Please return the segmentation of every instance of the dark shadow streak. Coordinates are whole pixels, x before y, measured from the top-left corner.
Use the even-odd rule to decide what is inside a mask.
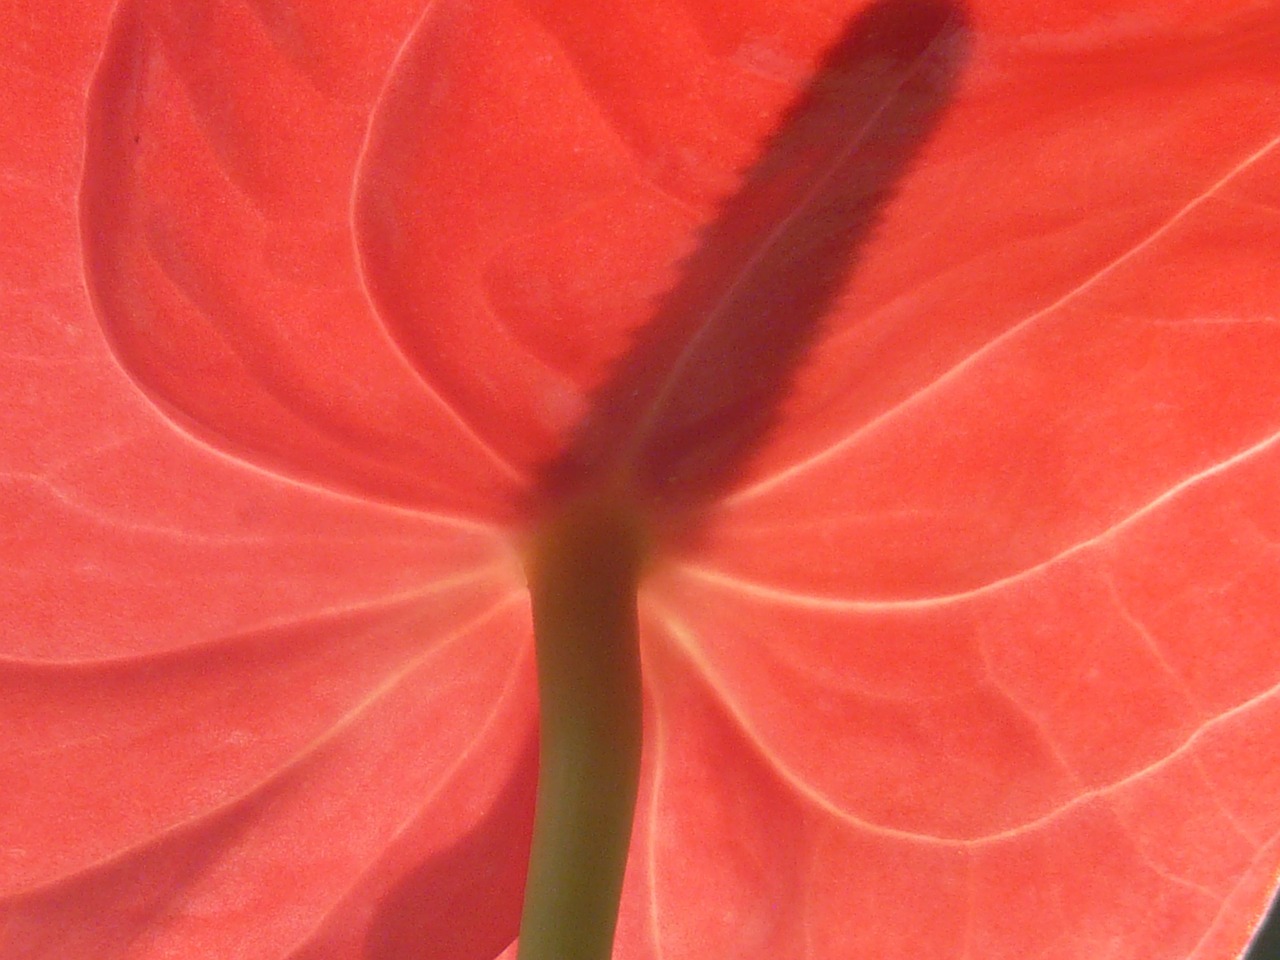
[[[703,231],[697,249],[682,265],[681,277],[589,402],[588,412],[560,456],[544,467],[537,493],[541,505],[618,476],[661,519],[681,514],[686,529],[697,510],[723,493],[773,423],[798,366],[819,336],[882,212],[949,103],[968,49],[969,28],[963,8],[945,0],[880,0],[857,16],[823,57],[811,82],[788,110],[740,187]]]
[[[517,936],[532,829],[537,769],[537,737],[531,736],[509,782],[484,816],[468,834],[400,879],[380,902],[366,934],[364,955],[369,960],[494,960]]]
[[[589,403],[589,412],[560,457],[544,466],[536,494],[542,505],[623,471],[638,494],[664,516],[695,511],[722,491],[773,422],[775,409],[846,282],[882,210],[949,102],[968,46],[967,20],[960,6],[941,0],[880,0],[855,18],[819,64],[813,79],[788,111],[739,188],[703,232],[697,250],[684,262],[681,277]],[[366,960],[493,960],[517,933],[532,821],[537,750],[532,742],[517,775],[475,830],[401,880],[380,904],[365,939]]]
[[[1280,957],[1280,893],[1277,892],[1262,923],[1242,960],[1275,960]]]

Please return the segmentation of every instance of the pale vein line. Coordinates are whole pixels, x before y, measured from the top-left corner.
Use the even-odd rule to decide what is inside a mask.
[[[218,646],[257,634],[332,620],[346,615],[378,612],[438,596],[454,590],[483,583],[491,578],[497,583],[509,570],[509,564],[498,562],[475,566],[461,573],[455,573],[407,590],[310,609],[302,613],[279,615],[236,627],[233,631],[167,648],[141,653],[125,653],[106,657],[69,660],[24,658],[0,655],[0,669],[7,667],[90,668],[131,665],[142,659],[194,652]],[[518,588],[513,592],[520,593],[524,588]]]
[[[31,895],[117,863],[180,834],[187,829],[230,811],[285,777],[295,773],[398,687],[405,679],[426,663],[450,649],[506,607],[520,599],[519,592],[512,592],[497,600],[493,605],[393,672],[320,734],[271,771],[261,780],[245,788],[240,794],[174,822],[99,859],[80,864],[69,871],[40,881],[31,886],[11,890],[0,896],[0,901]]]
[[[126,379],[146,402],[158,415],[156,421],[178,439],[223,462],[280,484],[331,500],[391,514],[436,522],[441,525],[483,534],[505,542],[506,532],[504,528],[492,522],[476,518],[399,504],[383,498],[351,492],[283,472],[222,449],[181,424],[145,391],[140,390],[112,350],[112,354]]]
[[[230,546],[246,544],[315,543],[367,544],[371,542],[413,544],[430,542],[423,537],[428,531],[438,535],[437,527],[474,534],[477,526],[485,534],[484,541],[492,540],[491,546],[506,546],[506,540],[498,536],[495,530],[452,516],[410,511],[413,519],[423,521],[427,528],[420,536],[409,533],[394,535],[385,533],[371,534],[361,537],[352,535],[334,536],[321,532],[305,535],[266,530],[244,535],[203,533],[178,527],[130,521],[107,512],[97,510],[74,495],[75,488],[56,483],[46,474],[17,471],[0,471],[0,480],[16,480],[39,488],[73,512],[89,518],[92,522],[136,534],[161,537],[187,543],[208,546]],[[62,471],[63,466],[54,467],[53,476]]]
[[[331,444],[353,461],[376,469],[386,467],[385,463],[370,455],[349,445],[348,438],[331,426],[316,422],[309,417],[306,408],[300,411],[295,407],[296,399],[290,391],[281,388],[264,375],[258,363],[252,362],[238,345],[236,340],[214,323],[210,327],[229,355],[233,357],[248,378],[274,403],[295,421],[314,431],[324,443]],[[173,272],[169,260],[160,258],[154,244],[148,246],[148,256],[175,292],[195,311],[208,320],[211,316],[206,309],[199,283],[186,283]],[[208,421],[189,414],[181,403],[173,403],[161,391],[151,400],[163,417],[174,422],[185,420],[233,445],[234,439]],[[137,388],[146,396],[149,392],[130,372],[123,358],[118,356],[117,362]],[[283,478],[288,467],[283,469],[263,466],[270,474]],[[196,429],[190,429],[193,439],[211,448],[215,446],[197,435]]]
[[[505,542],[507,533],[502,526],[486,520],[424,508],[402,505],[386,499],[355,493],[284,473],[223,450],[184,428],[160,411],[160,421],[177,436],[223,461],[285,485],[340,502],[378,510],[387,513],[430,521],[445,526],[486,535]]]
[[[1079,772],[1062,750],[1048,723],[1043,717],[1026,706],[1005,683],[996,669],[992,666],[986,644],[978,643],[976,647],[985,677],[985,682],[996,693],[1005,700],[1009,707],[1021,715],[1031,727],[1044,748],[1058,765],[1073,788],[1079,789],[1081,784]]]
[[[627,138],[596,91],[596,84],[582,66],[580,60],[553,27],[535,13],[536,25],[534,29],[540,31],[543,38],[558,49],[576,82],[578,91],[586,102],[594,104],[602,127],[608,131],[617,153],[627,158],[632,166],[632,175],[638,184],[654,193],[657,199],[675,206],[692,217],[695,222],[701,221],[706,212],[703,208],[684,199],[667,188],[647,171],[643,154],[637,145]],[[570,212],[569,217],[587,206],[585,202]],[[601,198],[600,203],[608,202]]]
[[[373,104],[353,173],[352,190],[348,198],[348,230],[351,239],[352,267],[359,290],[393,356],[412,376],[469,440],[473,441],[490,461],[517,483],[527,483],[527,478],[499,456],[443,398],[408,359],[398,343],[389,333],[370,296],[355,232],[355,195],[367,153],[374,115],[389,86],[394,70],[417,31],[417,25],[406,37],[393,60],[393,66]],[[108,338],[108,347],[117,365],[128,380],[159,413],[160,419],[185,438],[236,463],[250,466],[276,479],[295,483],[306,488],[341,496],[342,492],[312,482],[300,480],[232,454],[225,454],[193,430],[178,425],[167,405],[141,388]],[[248,204],[261,222],[273,221],[257,198],[240,185],[219,161],[215,165],[226,185]],[[189,113],[199,121],[197,125],[212,156],[217,159],[206,123],[194,107],[184,78],[183,87]],[[194,309],[204,313],[203,309],[181,285],[173,281],[166,266],[157,260],[153,254],[152,259]],[[78,218],[83,234],[84,224],[84,178],[82,177],[77,206]],[[268,389],[267,393],[292,413],[291,404]],[[230,351],[243,362],[238,351],[223,337]],[[424,21],[435,4],[430,4],[417,23]],[[82,171],[89,147],[86,141],[86,151],[82,161]],[[102,67],[100,57],[95,77]],[[95,306],[95,313],[101,316],[102,311]],[[84,241],[82,236],[80,246],[83,252]]]
[[[1199,486],[1277,445],[1280,432],[1276,432],[1233,455],[1186,477],[1129,514],[1098,533],[1065,548],[1046,559],[1022,570],[967,590],[921,598],[873,600],[807,594],[728,574],[710,567],[688,563],[679,564],[676,570],[690,577],[750,596],[782,605],[820,610],[865,612],[934,609],[984,596],[1032,578],[1065,561],[1089,550],[1104,545],[1195,487]]]
[[[1147,237],[1053,302],[1024,318],[955,365],[942,375],[860,427],[846,438],[736,493],[724,501],[726,505],[736,506],[761,496],[830,460],[941,391],[1036,322],[1088,291],[1160,239],[1239,176],[1280,145],[1279,135],[1252,153],[1189,202]]]
[[[206,430],[227,440],[218,430],[187,415],[184,410],[142,386],[118,351],[110,336],[103,338],[108,353],[126,382],[157,416],[155,420],[177,437],[204,453],[277,482],[343,502],[372,506],[394,513],[436,520],[443,524],[484,532],[492,536],[501,536],[501,528],[488,521],[400,505],[377,496],[353,493],[293,475],[282,469],[256,462],[247,454],[234,453],[205,438],[199,430]],[[252,366],[246,364],[240,353],[221,331],[214,329],[221,341],[271,399],[297,420],[312,426],[293,409],[290,401],[262,383]],[[154,249],[147,252],[177,294],[202,315],[206,312],[189,291],[170,276],[168,268],[156,258]],[[90,300],[101,331],[106,331],[109,325],[102,322],[102,313],[91,294]],[[342,447],[342,440],[336,440],[326,431],[316,428],[323,439]],[[385,465],[360,454],[360,462],[378,467]]]
[[[514,658],[502,688],[470,743],[432,784],[431,788],[411,813],[403,819],[383,845],[383,852],[403,836],[406,831],[423,816],[426,810],[452,781],[494,725],[512,693],[528,659],[528,650]],[[378,864],[380,856],[376,854],[373,859],[344,890],[332,899],[328,908],[323,911],[311,930],[286,949],[286,957],[295,956],[312,942],[332,915]]]
[[[103,39],[91,70],[87,74],[85,87],[79,94],[82,105],[81,121],[76,132],[80,145],[77,168],[75,172],[75,188],[74,215],[76,228],[73,247],[76,258],[76,273],[78,277],[78,291],[89,306],[90,317],[101,331],[101,316],[96,306],[86,270],[85,244],[85,194],[87,183],[88,160],[92,147],[88,135],[88,118],[108,54],[118,33],[119,27],[118,21],[125,16],[122,12],[127,0],[113,0],[103,31]],[[114,351],[109,351],[114,358]]]
[[[640,185],[654,194],[658,201],[669,204],[696,224],[701,222],[706,215],[705,209],[681,197],[665,186],[651,174],[644,169],[641,156],[635,147],[614,130],[614,134],[620,147],[620,152],[630,157],[635,168],[633,174]]]
[[[1202,723],[1211,714],[1198,699],[1184,676],[1177,671],[1169,660],[1165,652],[1145,624],[1136,617],[1120,594],[1113,577],[1108,576],[1104,578],[1105,586],[1121,618],[1133,629],[1149,652],[1154,656],[1163,670],[1178,688],[1191,711],[1196,714]]]
[[[969,849],[1034,833],[1096,799],[1104,799],[1163,770],[1190,753],[1196,744],[1215,728],[1221,727],[1280,696],[1280,682],[1227,710],[1201,725],[1180,744],[1160,759],[1110,783],[1086,791],[1046,813],[1004,830],[967,838],[948,837],[884,826],[849,812],[805,780],[769,748],[728,689],[723,679],[703,652],[695,633],[670,611],[651,600],[654,615],[663,623],[676,646],[692,664],[761,757],[777,776],[813,807],[844,823],[874,835],[922,845]]]
[[[1227,803],[1214,779],[1210,777],[1201,758],[1195,757],[1193,763],[1206,790],[1211,797],[1221,814],[1245,843],[1257,849],[1264,845],[1262,840],[1253,833],[1237,816]]]
[[[1227,908],[1228,902],[1244,882],[1250,878],[1246,876],[1240,878],[1230,892],[1220,900],[1219,909],[1201,937],[1194,946],[1188,956],[1188,960],[1202,955],[1200,951],[1218,929],[1224,912]],[[1249,949],[1257,938],[1262,928],[1262,922],[1266,915],[1267,906],[1264,905],[1262,915],[1255,917],[1257,926],[1249,939],[1244,951],[1241,955],[1241,960],[1247,955]],[[1280,881],[1280,875],[1273,870],[1269,889],[1273,889]],[[1269,843],[1274,843],[1277,837],[1273,837]],[[1257,864],[1257,855],[1251,862]]]
[[[1194,892],[1214,904],[1219,905],[1223,902],[1224,897],[1199,883],[1174,873],[1154,861],[1138,844],[1134,842],[1135,851],[1139,859],[1155,874],[1172,884]],[[1112,812],[1123,825],[1124,821],[1112,808]]]
[[[529,478],[509,462],[484,440],[479,433],[438,391],[418,366],[411,361],[378,309],[370,288],[356,228],[358,199],[365,174],[374,129],[378,116],[383,110],[395,77],[407,55],[408,50],[438,6],[433,0],[425,6],[422,13],[396,50],[378,91],[368,109],[368,118],[352,173],[351,187],[348,198],[348,230],[353,256],[354,269],[361,294],[372,316],[376,318],[385,339],[402,365],[455,424],[461,433],[510,479],[521,485],[528,484]]]

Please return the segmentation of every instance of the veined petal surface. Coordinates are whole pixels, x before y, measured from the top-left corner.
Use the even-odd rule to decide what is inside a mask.
[[[616,955],[621,960],[740,957],[1237,959],[1277,883],[1280,785],[1269,747],[1280,735],[1275,543],[1280,540],[1275,250],[1280,154],[1276,4],[943,2],[645,2],[609,11],[571,0],[380,0],[353,11],[281,0],[6,6],[0,71],[5,87],[0,347],[4,596],[0,598],[0,958],[243,956],[269,960],[510,960],[532,815],[536,713],[527,604],[513,544],[555,470],[623,457],[646,494],[684,508],[642,594],[646,761]],[[792,338],[775,323],[790,303],[808,324]]]

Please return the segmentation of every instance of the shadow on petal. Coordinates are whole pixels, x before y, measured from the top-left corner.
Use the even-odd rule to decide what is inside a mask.
[[[831,46],[734,193],[702,233],[696,250],[683,262],[680,277],[590,401],[589,410],[563,453],[544,468],[540,490],[552,499],[606,477],[624,476],[644,499],[664,513],[692,513],[721,495],[771,428],[796,372],[839,300],[886,207],[950,103],[969,48],[969,27],[964,9],[950,0],[880,0],[852,19],[839,39]]]
[[[518,929],[532,827],[537,763],[537,739],[530,737],[512,777],[492,807],[473,830],[448,849],[432,857],[403,877],[380,902],[365,939],[366,960],[493,960],[515,939]]]

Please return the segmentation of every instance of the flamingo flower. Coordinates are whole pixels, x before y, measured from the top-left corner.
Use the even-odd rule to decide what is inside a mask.
[[[763,958],[1233,960],[1246,948],[1280,872],[1280,549],[1280,7],[1201,0],[733,0],[373,0],[344,6],[299,0],[12,0],[2,7],[0,483],[0,956],[5,960],[240,958],[247,960],[479,960]]]

